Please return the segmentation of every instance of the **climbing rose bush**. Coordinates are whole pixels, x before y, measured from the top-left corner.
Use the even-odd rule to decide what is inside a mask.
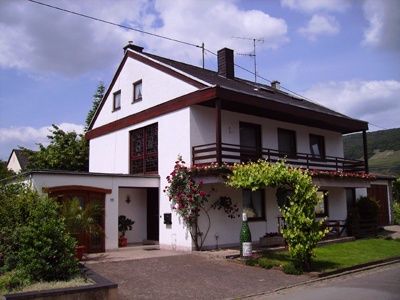
[[[236,218],[238,211],[238,206],[228,197],[220,197],[212,203],[209,203],[209,196],[202,188],[202,183],[196,183],[192,178],[192,172],[185,164],[181,157],[178,157],[173,170],[167,178],[168,185],[165,187],[164,191],[167,195],[171,204],[172,209],[181,217],[188,228],[192,239],[195,245],[196,250],[201,250],[209,231],[211,224],[211,219],[209,213],[210,209],[222,210],[227,214],[229,218]],[[198,221],[201,213],[203,213],[208,222],[203,231],[199,228]]]

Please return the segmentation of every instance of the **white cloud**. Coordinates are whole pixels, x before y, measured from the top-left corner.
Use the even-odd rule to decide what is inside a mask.
[[[364,120],[383,127],[388,128],[400,127],[400,122],[398,117],[400,114],[400,102],[397,100],[400,93],[400,81],[394,80],[385,80],[367,81],[353,80],[351,81],[329,82],[315,85],[305,92],[305,96],[318,102],[328,107],[352,117]]]
[[[308,13],[313,13],[318,11],[341,12],[345,11],[350,5],[350,1],[346,0],[281,0],[281,4],[283,7],[287,7],[291,9],[296,10],[302,11]]]
[[[181,0],[175,1],[173,6],[170,1],[164,0],[156,1],[155,8],[159,14],[159,18],[163,20],[163,24],[157,31],[157,33],[175,37],[182,40],[190,40],[197,44],[205,43],[206,48],[215,51],[224,47],[229,47],[239,52],[247,52],[252,50],[252,44],[248,41],[237,39],[231,37],[240,37],[263,38],[265,42],[259,46],[262,48],[276,48],[288,41],[287,34],[287,24],[283,19],[275,18],[259,10],[243,10],[237,7],[235,3],[231,1],[191,1]],[[200,59],[201,55],[200,49],[193,49],[186,47],[181,47],[174,43],[161,40],[148,40],[151,46],[176,57],[186,56],[190,59]]]
[[[130,40],[142,45],[150,51],[158,51],[159,54],[199,61],[201,56],[200,49],[185,46],[86,19],[23,1],[0,1],[0,68],[15,68],[36,73],[54,73],[73,76],[108,68],[116,64],[122,55],[122,47]],[[216,3],[210,0],[204,1],[192,1],[176,0],[172,6],[170,1],[158,0],[151,2],[144,0],[123,0],[119,1],[99,0],[94,3],[90,1],[50,1],[45,2],[68,9],[159,34],[198,44],[205,43],[206,47],[214,51],[226,46],[239,51],[249,51],[252,45],[241,40],[232,39],[232,36],[258,37],[265,39],[264,48],[277,48],[288,40],[286,23],[283,19],[275,18],[259,10],[242,10],[232,0],[223,0]]]
[[[371,0],[366,0],[363,5],[364,15],[369,24],[368,28],[364,31],[364,39],[363,41],[364,45],[388,49],[397,51],[400,50],[400,1],[396,0],[375,1]]]
[[[320,36],[325,35],[329,35],[331,36],[337,34],[340,30],[340,26],[335,17],[326,15],[314,14],[305,27],[302,27],[297,31],[308,39],[312,41],[316,40]]]
[[[51,126],[47,126],[36,128],[27,126],[25,127],[18,127],[0,128],[0,158],[7,159],[13,148],[18,148],[18,146],[26,147],[32,149],[37,149],[38,147],[37,143],[41,143],[45,145],[49,143],[47,137],[50,133]],[[67,132],[74,131],[78,133],[83,133],[84,126],[79,124],[66,123],[62,123],[57,126],[63,130]]]

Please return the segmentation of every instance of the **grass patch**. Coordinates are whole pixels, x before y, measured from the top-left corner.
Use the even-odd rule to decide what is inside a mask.
[[[363,239],[355,241],[328,245],[323,247],[318,247],[315,251],[316,255],[313,266],[316,271],[329,271],[341,268],[344,268],[380,260],[398,256],[400,256],[400,240],[393,240],[373,238],[371,239]]]
[[[62,281],[42,282],[38,282],[27,285],[22,288],[16,289],[9,291],[4,290],[0,291],[0,297],[4,294],[11,293],[17,293],[33,291],[39,291],[55,289],[66,288],[70,288],[74,287],[85,286],[94,284],[94,282],[90,279],[82,277],[79,276],[67,281]],[[7,273],[2,276],[6,276]],[[0,278],[1,280],[1,275]]]
[[[312,267],[312,271],[325,272],[344,268],[390,258],[400,256],[400,239],[392,240],[386,239],[372,238],[370,239],[364,239],[348,242],[334,244],[318,247],[314,250],[316,255],[313,260]],[[273,252],[271,251],[267,251],[259,258],[253,259],[249,265],[257,265],[261,267],[268,268],[276,266],[281,267],[284,271],[292,274],[295,273],[291,268],[291,260],[288,251]]]

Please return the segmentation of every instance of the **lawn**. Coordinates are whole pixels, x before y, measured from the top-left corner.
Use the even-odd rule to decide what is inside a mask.
[[[373,238],[369,239],[363,239],[355,241],[327,245],[316,248],[312,266],[312,271],[325,272],[345,268],[357,265],[376,261],[393,257],[400,256],[400,240],[389,240],[377,238]],[[258,265],[265,268],[269,268],[275,266],[282,266],[291,261],[287,251],[275,252],[268,251],[263,253],[263,256],[249,262],[250,265]]]

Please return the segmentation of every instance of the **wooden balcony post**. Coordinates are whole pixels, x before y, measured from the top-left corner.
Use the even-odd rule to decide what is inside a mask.
[[[363,130],[362,134],[363,136],[363,144],[364,160],[365,172],[368,173],[369,173],[368,156],[367,139],[367,135],[366,130]]]
[[[221,124],[221,99],[217,99],[215,103],[216,115],[216,160],[219,165],[222,163],[222,148],[221,150],[222,144]]]

